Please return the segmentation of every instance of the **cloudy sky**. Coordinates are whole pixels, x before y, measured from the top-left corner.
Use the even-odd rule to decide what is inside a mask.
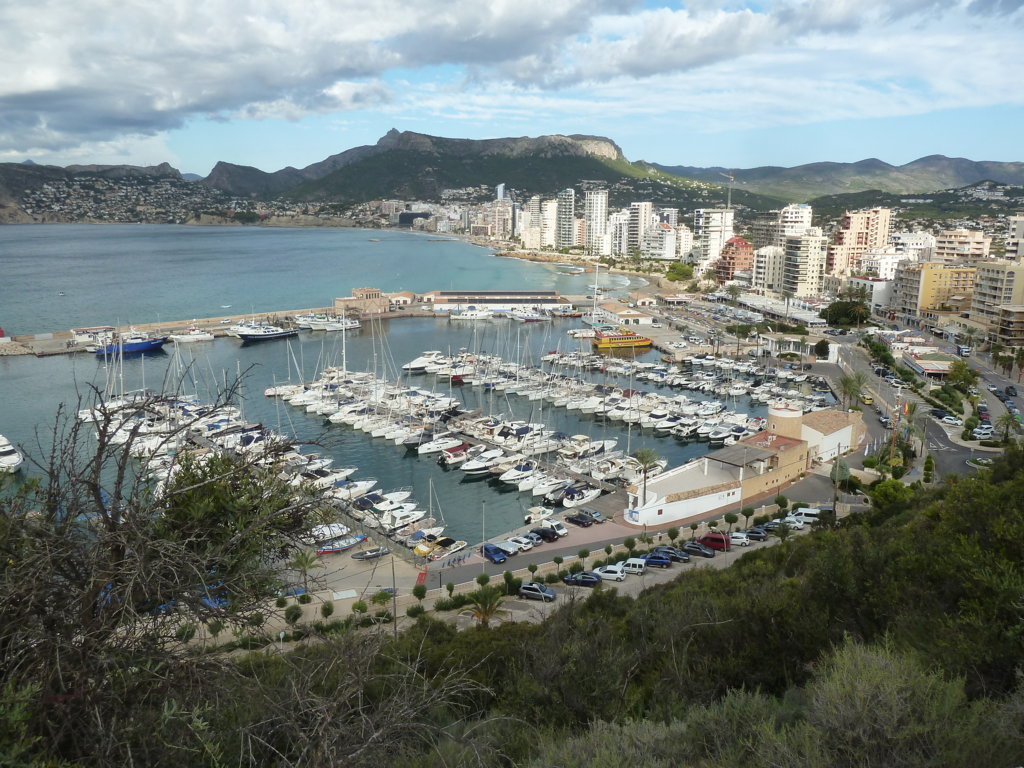
[[[206,174],[218,159],[273,170],[289,165],[301,167],[353,146],[374,142],[390,128],[467,138],[579,133],[609,136],[629,157],[671,164],[744,167],[877,157],[896,164],[934,153],[993,160],[1024,160],[1024,0],[691,0],[303,0],[6,0],[0,7],[0,161],[152,164],[167,161],[184,171]]]

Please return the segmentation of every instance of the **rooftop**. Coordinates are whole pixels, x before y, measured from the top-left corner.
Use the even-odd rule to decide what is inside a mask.
[[[851,421],[848,413],[834,410],[822,410],[820,411],[812,411],[803,416],[803,424],[823,435],[830,435],[843,429],[849,425]]]

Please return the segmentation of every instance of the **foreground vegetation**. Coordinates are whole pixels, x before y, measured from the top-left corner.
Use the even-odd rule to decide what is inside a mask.
[[[842,524],[750,553],[727,570],[694,569],[631,600],[608,587],[566,604],[543,624],[505,623],[463,631],[425,615],[396,638],[380,627],[322,635],[312,628],[305,643],[292,652],[225,653],[196,642],[196,631],[215,622],[238,633],[263,621],[272,582],[266,563],[288,554],[295,529],[307,521],[269,474],[238,463],[190,469],[167,501],[155,499],[137,484],[114,485],[112,495],[100,494],[98,460],[118,460],[115,448],[89,453],[76,438],[42,481],[0,501],[0,673],[0,765],[307,766],[510,766],[1011,766],[1024,761],[1024,689],[1021,676],[1024,618],[1024,454],[1014,445],[991,468],[926,489],[887,479],[872,489],[872,510]],[[84,515],[100,518],[85,528],[74,522]]]

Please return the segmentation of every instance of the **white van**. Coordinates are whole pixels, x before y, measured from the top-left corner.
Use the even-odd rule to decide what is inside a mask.
[[[796,510],[792,511],[791,516],[799,520],[805,524],[813,524],[820,519],[821,510],[817,508],[801,508]]]
[[[549,518],[541,521],[540,525],[551,529],[560,537],[568,536],[568,531],[560,521]]]
[[[635,575],[642,575],[646,572],[647,564],[645,560],[641,558],[629,558],[623,562],[622,566],[625,573]]]

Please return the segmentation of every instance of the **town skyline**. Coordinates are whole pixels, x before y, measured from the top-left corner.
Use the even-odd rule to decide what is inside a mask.
[[[99,0],[75,4],[55,0],[45,15],[21,0],[6,10],[0,46],[0,162],[155,165],[163,162],[205,176],[218,160],[270,170],[305,165],[351,147],[372,143],[391,128],[474,139],[522,135],[585,134],[611,137],[629,158],[666,164],[741,168],[877,158],[896,166],[932,153],[981,160],[1018,160],[1024,101],[1018,87],[1024,68],[1015,46],[1024,16],[1019,4],[1000,0],[952,0],[849,3],[791,2],[690,3],[683,7],[665,2],[536,3],[375,5],[372,9],[340,4],[296,8],[266,3],[241,16],[227,6],[183,3],[171,14],[155,8],[124,8]]]

